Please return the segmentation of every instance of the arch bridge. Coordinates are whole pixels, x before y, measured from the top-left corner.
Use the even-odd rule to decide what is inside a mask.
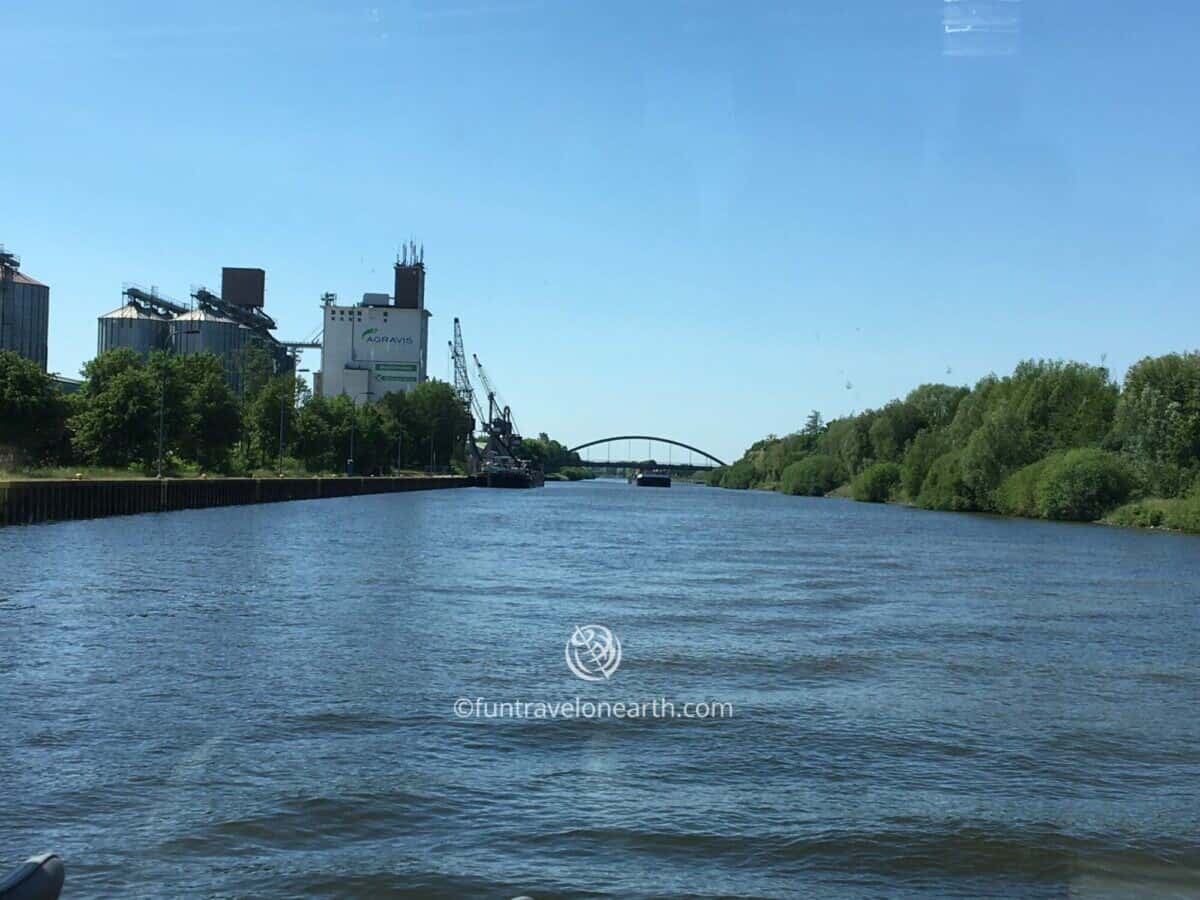
[[[644,459],[615,460],[610,457],[605,460],[584,459],[582,463],[586,467],[606,469],[625,469],[641,467],[651,463],[658,466],[685,471],[692,471],[710,469],[727,464],[714,455],[694,446],[665,437],[642,435],[620,435],[593,440],[570,448],[568,452],[578,452],[598,445],[613,444],[624,441],[629,443],[632,449],[632,441],[646,441],[648,454]],[[700,464],[692,463],[690,456],[688,463],[650,459],[650,443],[656,442],[683,449],[702,457],[709,462]]]

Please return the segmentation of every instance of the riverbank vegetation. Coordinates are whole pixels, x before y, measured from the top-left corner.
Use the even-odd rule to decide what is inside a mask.
[[[972,387],[928,383],[881,407],[825,423],[815,411],[798,431],[782,437],[772,435],[752,445],[736,463],[713,472],[708,483],[732,489],[762,488],[803,495],[845,493],[862,502],[905,502],[929,509],[990,512],[1018,516],[1172,528],[1200,532],[1200,352],[1148,357],[1132,366],[1120,386],[1103,366],[1061,361],[1024,361],[1008,376],[989,375]]]
[[[180,355],[157,352],[144,359],[129,348],[110,351],[85,364],[82,385],[76,393],[65,395],[39,366],[9,351],[0,351],[0,478],[152,477],[158,473],[161,446],[162,474],[181,477],[341,474],[352,468],[356,474],[387,474],[429,471],[465,471],[465,446],[473,421],[451,385],[432,378],[407,392],[389,393],[372,402],[354,404],[348,396],[314,397],[296,374],[275,374],[269,354],[252,346],[243,354],[234,390],[219,358],[210,354]],[[568,481],[594,476],[566,446],[544,434],[523,441],[521,456]]]
[[[596,477],[590,470],[582,467],[579,454],[571,451],[564,445],[543,432],[536,438],[526,438],[522,440],[521,455],[536,467],[541,467],[547,476],[562,475],[561,479],[555,478],[551,479],[573,481]]]
[[[546,480],[561,481],[573,481],[588,480],[596,478],[596,474],[592,470],[582,467],[564,467],[555,472],[546,473]]]
[[[313,397],[295,374],[275,375],[264,351],[249,352],[241,368],[238,392],[231,387],[219,359],[209,353],[183,356],[155,352],[145,359],[127,348],[100,355],[83,368],[84,383],[77,393],[64,395],[38,366],[10,352],[0,352],[0,468],[14,476],[52,477],[77,473],[132,477],[157,474],[160,440],[164,475],[328,474],[345,472],[352,458],[356,474],[369,474],[460,467],[471,419],[450,384],[431,379],[407,393],[387,394],[375,402],[354,405],[348,397]]]

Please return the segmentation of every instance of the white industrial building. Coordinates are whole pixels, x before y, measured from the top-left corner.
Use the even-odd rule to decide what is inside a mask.
[[[415,247],[406,248],[404,257],[395,266],[395,294],[365,294],[360,305],[341,306],[328,294],[323,306],[322,366],[314,384],[316,394],[329,397],[345,394],[356,404],[373,401],[387,393],[410,390],[426,379],[429,313],[424,306],[424,264]]]

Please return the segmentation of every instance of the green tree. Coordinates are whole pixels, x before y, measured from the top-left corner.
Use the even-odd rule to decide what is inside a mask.
[[[407,392],[398,391],[386,394],[377,401],[377,406],[383,416],[383,427],[388,445],[388,457],[392,468],[421,468],[419,442],[415,439],[418,433],[417,412]]]
[[[741,490],[748,489],[754,486],[756,482],[756,475],[752,465],[747,459],[742,459],[721,470],[720,483],[721,487]]]
[[[833,490],[845,481],[846,475],[843,467],[836,458],[823,454],[812,454],[787,466],[782,473],[780,489],[783,493],[795,495],[822,496]]]
[[[295,435],[291,445],[292,453],[310,472],[344,472],[347,460],[350,456],[351,418],[354,414],[354,405],[346,395],[333,397],[311,397],[299,410],[295,418]]]
[[[908,498],[915,501],[919,495],[927,475],[935,460],[951,449],[949,436],[945,430],[924,429],[918,433],[909,444],[905,454],[902,466],[902,487]]]
[[[821,413],[814,409],[810,413],[806,420],[802,434],[811,438],[814,442],[823,433],[825,426]]]
[[[1056,518],[1094,518],[1134,491],[1149,488],[1162,498],[1140,501],[1121,513],[1123,520],[1190,522],[1191,511],[1200,504],[1188,491],[1200,491],[1200,352],[1143,359],[1130,370],[1122,390],[1104,367],[1059,360],[1024,360],[1008,376],[987,375],[970,388],[925,383],[881,408],[823,423],[814,411],[802,430],[782,438],[772,435],[752,445],[735,465],[713,472],[709,482],[728,487],[773,487],[789,493],[825,492],[837,466],[840,478],[850,478],[852,495],[868,499],[891,497],[900,488],[909,499],[928,508],[952,510],[988,510]]]
[[[172,357],[169,363],[171,384],[178,386],[171,392],[179,405],[177,414],[174,405],[172,418],[176,425],[172,433],[172,446],[184,460],[195,462],[205,469],[215,471],[228,471],[231,451],[236,444],[242,431],[242,417],[239,405],[227,381],[221,361],[212,353]]]
[[[385,427],[385,416],[377,404],[367,403],[359,406],[355,409],[354,450],[355,474],[380,474],[394,467],[394,442],[390,440]]]
[[[857,501],[881,503],[891,499],[901,480],[901,469],[897,463],[885,461],[875,463],[867,467],[851,481],[851,496]]]
[[[929,509],[962,511],[974,508],[972,493],[963,480],[960,463],[961,457],[960,451],[950,451],[937,458],[930,467],[916,501],[919,506]]]
[[[39,461],[61,445],[64,436],[69,409],[67,400],[48,375],[35,363],[11,351],[3,350],[0,354],[0,444],[13,447]]]
[[[537,465],[541,465],[545,473],[555,473],[567,468],[581,468],[582,461],[578,453],[569,452],[567,446],[551,438],[543,431],[537,438],[525,439],[522,443],[522,456]]]
[[[875,413],[867,412],[854,417],[839,419],[830,422],[818,443],[818,451],[837,458],[850,476],[854,476],[871,461],[871,450],[870,430]]]
[[[992,492],[1001,482],[1008,472],[1025,464],[1032,458],[1029,446],[1029,435],[1020,421],[1005,404],[989,411],[981,425],[970,436],[961,452],[960,473],[970,497],[970,508],[982,510],[993,509]]]
[[[957,448],[965,447],[971,433],[979,427],[994,400],[1003,399],[1001,380],[993,374],[980,379],[975,386],[957,405],[952,419],[946,427],[951,445]]]
[[[1105,512],[1122,504],[1129,498],[1134,479],[1127,463],[1118,455],[1095,448],[1081,448],[1067,451],[1049,462],[1036,482],[1037,511],[1045,518],[1081,521],[1093,521],[1101,517]]]
[[[970,392],[969,388],[936,383],[928,383],[915,388],[905,397],[904,404],[911,409],[921,429],[936,430],[947,427],[953,420],[959,404]]]
[[[1039,499],[1039,484],[1049,465],[1055,462],[1056,457],[1052,455],[1018,469],[1007,476],[994,493],[996,511],[1006,515],[1036,518],[1042,515]]]
[[[385,394],[376,402],[355,407],[348,397],[313,397],[303,404],[295,417],[296,438],[293,455],[312,471],[343,471],[350,455],[351,423],[353,427],[355,469],[359,473],[385,472],[395,469],[398,447],[405,467],[426,467],[434,460],[439,467],[448,466],[452,460],[462,461],[472,420],[452,386],[442,381],[430,380],[420,384],[410,391]]]
[[[1120,391],[1105,368],[1074,362],[1052,361],[1024,361],[1017,366],[1011,379],[1010,403],[1023,431],[1028,435],[1028,445],[1035,458],[1058,450],[1099,444],[1110,431]]]
[[[275,377],[275,362],[271,354],[260,343],[251,343],[240,349],[236,362],[236,368],[240,383],[239,399],[246,404],[251,404]]]
[[[120,467],[139,464],[148,470],[157,457],[158,435],[158,417],[161,383],[136,352],[128,348],[120,348],[101,355],[86,364],[83,371],[85,381],[77,396],[74,413],[69,423],[75,447],[86,461],[93,464]]]
[[[587,467],[565,466],[558,471],[563,476],[569,481],[590,480],[596,477],[595,472]]]
[[[1001,379],[991,376],[981,380],[974,391],[960,402],[948,431],[952,446],[961,450],[961,476],[968,489],[970,508],[986,510],[995,508],[994,492],[1009,473],[1052,452],[1068,448],[1098,444],[1110,429],[1119,391],[1105,368],[1059,361],[1030,360],[1018,364],[1012,375]]]
[[[449,465],[452,459],[463,460],[467,435],[470,431],[472,418],[450,384],[436,379],[431,379],[420,384],[409,393],[408,401],[413,411],[414,432],[413,438],[421,454],[422,464],[428,464],[432,459],[439,467]]]
[[[1131,367],[1126,376],[1108,443],[1128,457],[1156,493],[1171,497],[1183,493],[1193,481],[1200,461],[1200,351],[1144,358]]]
[[[241,431],[241,416],[219,359],[210,353],[178,356],[161,351],[152,352],[146,360],[125,347],[99,356],[84,367],[85,384],[75,397],[74,414],[70,421],[75,446],[82,457],[92,464],[124,467],[137,464],[147,471],[156,469],[161,435],[164,471],[171,469],[173,462],[193,462],[213,471],[228,468],[229,453]]]
[[[869,428],[869,433],[872,458],[879,461],[897,462],[901,460],[908,444],[924,424],[915,407],[903,401],[891,401],[874,418]]]
[[[258,465],[269,466],[276,464],[280,457],[280,436],[282,419],[283,447],[285,454],[297,438],[298,407],[304,403],[309,393],[307,386],[295,373],[290,372],[271,377],[243,402],[245,442],[252,460]]]

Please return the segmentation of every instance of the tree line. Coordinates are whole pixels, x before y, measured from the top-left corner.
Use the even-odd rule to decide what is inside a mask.
[[[0,446],[29,467],[93,466],[155,474],[161,457],[164,474],[243,474],[281,469],[317,474],[346,472],[350,459],[357,474],[379,474],[405,469],[461,467],[472,419],[450,384],[433,379],[407,393],[388,393],[376,401],[356,406],[348,397],[314,397],[295,373],[275,374],[270,356],[260,348],[248,348],[240,364],[240,391],[231,389],[219,358],[211,354],[179,355],[156,351],[145,358],[124,347],[103,354],[84,365],[82,387],[74,394],[63,394],[48,375],[35,364],[9,351],[0,351]]]
[[[929,509],[975,511],[1064,520],[1091,521],[1103,518],[1120,524],[1164,526],[1200,532],[1200,352],[1146,357],[1130,368],[1122,385],[1115,382],[1106,367],[1066,361],[1029,360],[1019,363],[1010,376],[987,375],[973,387],[926,383],[880,408],[826,422],[815,410],[799,430],[783,437],[772,435],[752,445],[735,464],[712,472],[709,483],[734,489],[763,488],[804,495],[842,493],[866,502],[901,501]]]
[[[525,438],[522,442],[520,454],[534,465],[540,467],[549,476],[561,476],[559,480],[575,481],[595,478],[595,473],[582,465],[582,460],[577,452],[573,452],[565,445],[542,432],[537,438]]]

